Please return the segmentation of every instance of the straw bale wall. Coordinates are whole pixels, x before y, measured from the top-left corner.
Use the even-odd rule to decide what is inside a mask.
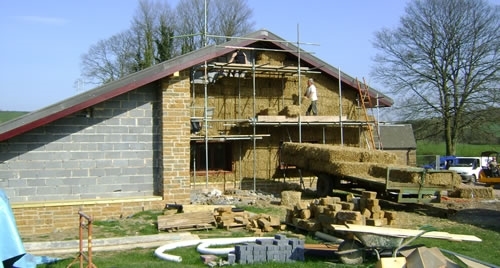
[[[265,52],[257,52],[256,59],[256,64],[259,65],[265,64],[283,66],[286,56],[286,54],[282,52],[277,52],[267,51]]]
[[[303,95],[307,87],[307,78],[314,78],[318,93],[318,115],[326,115],[339,116],[340,108],[338,80],[331,79],[321,74],[310,74],[301,76],[299,85],[299,76],[286,76],[266,73],[256,75],[255,88],[250,71],[245,71],[245,78],[226,77],[218,79],[215,83],[208,84],[208,106],[215,108],[214,119],[233,119],[253,117],[260,112],[267,109],[280,112],[289,106],[297,106],[303,116],[311,102],[303,97],[299,107],[299,95]],[[364,119],[356,104],[357,89],[342,88],[342,115],[351,120]],[[283,53],[263,52],[257,56],[257,64],[268,63],[272,65],[283,66]],[[204,107],[204,84],[194,84],[192,91],[192,106]],[[203,117],[203,111],[199,110],[195,116]]]
[[[303,95],[306,89],[308,78],[314,78],[319,97],[318,104],[318,111],[320,116],[340,116],[340,106],[338,81],[322,74],[312,74],[297,76],[278,74],[261,73],[256,75],[254,85],[251,71],[245,71],[244,77],[223,77],[207,85],[207,105],[214,108],[214,113],[207,126],[209,136],[232,135],[252,135],[254,130],[249,121],[259,115],[270,115],[283,114],[292,117],[305,114],[310,102],[303,98],[299,102],[299,96]],[[324,126],[302,126],[299,135],[299,127],[295,126],[256,126],[256,134],[271,135],[256,141],[255,156],[252,140],[240,140],[232,141],[233,166],[231,171],[210,172],[208,184],[219,185],[225,188],[237,187],[246,179],[255,177],[259,179],[270,180],[276,180],[284,177],[284,171],[280,169],[281,158],[280,145],[285,141],[300,141],[314,143],[341,144],[341,129],[337,126],[332,125]],[[349,120],[358,120],[363,118],[356,104],[357,91],[350,88],[342,88],[342,115]],[[256,53],[255,57],[257,65],[264,64],[279,66],[297,66],[296,60],[288,58],[286,53],[265,51]],[[199,84],[192,84],[191,93],[191,105],[199,108],[192,111],[192,116],[203,117],[205,98],[205,85]],[[366,145],[360,142],[360,137],[364,130],[357,126],[344,126],[342,143],[347,146],[362,147]],[[196,180],[192,174],[191,184],[202,185],[206,184],[206,178],[204,173],[197,173]],[[296,170],[286,170],[286,177],[296,179],[299,175]],[[205,125],[197,135],[205,135]]]

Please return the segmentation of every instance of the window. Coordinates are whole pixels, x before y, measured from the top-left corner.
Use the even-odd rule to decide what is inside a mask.
[[[232,171],[232,144],[229,142],[208,142],[208,171]],[[192,172],[195,166],[197,171],[206,170],[206,161],[205,141],[201,142],[191,142],[191,159],[190,168]]]

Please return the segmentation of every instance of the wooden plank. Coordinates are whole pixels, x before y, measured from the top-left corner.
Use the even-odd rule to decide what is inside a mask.
[[[171,229],[175,230],[191,228],[200,229],[205,229],[215,225],[215,220],[213,212],[201,211],[203,212],[181,213],[170,215],[163,215],[158,217],[158,230],[166,230]]]
[[[286,119],[286,116],[282,115],[284,116],[278,115],[279,116],[262,115],[258,115],[257,117],[257,121],[260,122],[270,122],[281,121]]]
[[[403,238],[418,236],[423,230],[403,229],[399,228],[381,227],[370,226],[349,224],[342,225],[338,225],[332,224],[331,226],[337,231],[368,233],[377,234],[382,236],[405,237]],[[466,241],[481,242],[482,240],[476,236],[470,235],[452,234],[445,232],[432,231],[425,233],[420,237],[442,239],[456,241]]]
[[[298,122],[298,117],[287,117],[283,115],[261,115],[257,116],[257,122],[278,122],[276,123],[285,122]],[[302,116],[301,118],[301,122],[307,123],[318,122],[340,122],[340,117],[338,116]],[[345,121],[347,120],[347,116],[342,116],[342,120]]]
[[[183,211],[184,213],[201,212],[212,212],[212,213],[217,209],[221,207],[228,207],[233,208],[236,206],[232,205],[198,205],[191,204],[187,205],[183,205]]]

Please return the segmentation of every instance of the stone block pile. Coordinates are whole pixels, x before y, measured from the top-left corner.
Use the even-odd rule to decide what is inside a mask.
[[[223,207],[216,209],[215,217],[217,225],[220,228],[229,229],[241,227],[246,229],[255,233],[270,232],[276,230],[281,230],[285,229],[285,226],[281,224],[280,218],[276,216],[261,214],[252,215],[245,211],[235,211],[230,207]]]
[[[376,226],[393,225],[397,225],[397,212],[383,211],[379,203],[379,199],[376,199],[376,192],[368,191],[363,191],[361,197],[356,198],[349,194],[346,201],[342,201],[340,197],[327,197],[314,200],[310,202],[299,201],[294,207],[287,210],[285,222],[288,224],[307,231],[319,231],[328,232],[331,228],[331,224],[352,224]]]
[[[228,253],[228,260],[229,264],[247,264],[271,262],[286,262],[303,261],[305,260],[304,253],[304,240],[296,238],[288,238],[284,235],[280,234],[276,234],[273,239],[257,239],[255,243],[245,243],[240,245],[236,245],[234,253]]]

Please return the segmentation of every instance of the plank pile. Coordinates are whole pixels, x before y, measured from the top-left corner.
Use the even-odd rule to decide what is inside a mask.
[[[326,232],[331,228],[331,224],[352,224],[376,226],[393,225],[397,225],[397,213],[389,211],[382,210],[379,204],[379,199],[376,199],[376,192],[368,191],[363,191],[361,198],[348,197],[348,201],[343,201],[338,197],[326,197],[310,202],[300,202],[292,208],[287,210],[285,222],[289,225],[293,226],[299,229],[310,231],[321,231]]]
[[[213,213],[208,211],[202,211],[198,212],[180,213],[170,215],[166,215],[158,216],[158,231],[166,231],[170,232],[175,231],[202,230],[213,229],[215,226],[215,219]]]

